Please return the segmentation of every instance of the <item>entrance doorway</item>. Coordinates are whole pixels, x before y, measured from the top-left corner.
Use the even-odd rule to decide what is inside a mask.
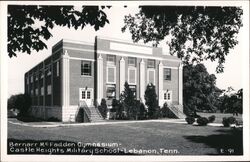
[[[80,101],[85,101],[87,105],[88,106],[92,106],[93,104],[93,88],[80,88],[79,91],[80,100],[79,98]]]

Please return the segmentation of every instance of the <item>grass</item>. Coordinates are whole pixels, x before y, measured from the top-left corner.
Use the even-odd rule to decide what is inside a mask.
[[[145,122],[141,123],[125,123],[110,125],[75,126],[50,128],[37,128],[25,127],[9,124],[8,129],[8,137],[9,141],[19,141],[23,142],[32,140],[33,142],[46,141],[64,141],[88,143],[117,143],[121,149],[154,149],[159,150],[160,148],[169,149],[174,149],[178,150],[178,155],[222,155],[229,154],[226,150],[230,149],[235,151],[231,155],[238,155],[242,154],[242,131],[237,132],[229,128],[205,126],[203,127],[194,126],[186,124],[178,124],[158,122]],[[119,154],[123,154],[121,151]],[[163,155],[169,155],[168,153]]]

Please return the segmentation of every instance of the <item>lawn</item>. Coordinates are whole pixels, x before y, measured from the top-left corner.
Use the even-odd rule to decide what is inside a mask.
[[[129,123],[101,125],[83,126],[55,127],[57,128],[33,128],[10,124],[8,126],[8,140],[21,143],[26,142],[38,142],[51,141],[55,143],[61,141],[73,142],[77,143],[80,142],[84,144],[89,143],[115,143],[118,145],[111,149],[119,149],[121,150],[115,154],[125,154],[125,150],[158,150],[157,155],[160,151],[160,149],[170,150],[177,150],[175,153],[171,152],[159,154],[162,155],[223,155],[225,154],[238,155],[242,154],[242,132],[235,131],[229,128],[206,126],[195,126],[184,124],[180,124],[157,122],[146,122],[142,123]],[[104,149],[110,149],[110,147],[102,147],[98,146],[93,148]],[[78,152],[74,154],[84,154]],[[131,154],[139,154],[134,152]],[[53,153],[57,155],[61,153]],[[229,153],[228,150],[232,150]]]

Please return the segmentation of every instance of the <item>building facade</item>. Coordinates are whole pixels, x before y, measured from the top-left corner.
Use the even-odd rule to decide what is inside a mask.
[[[150,47],[146,45],[130,43],[125,41],[102,37],[96,37],[94,43],[90,43],[67,40],[62,40],[52,47],[52,54],[25,74],[25,93],[31,94],[32,100],[32,106],[31,113],[37,117],[47,119],[51,117],[55,117],[63,121],[70,121],[72,115],[74,116],[79,108],[79,104],[82,100],[90,107],[99,105],[102,98],[106,98],[108,106],[110,106],[112,99],[118,99],[124,88],[125,81],[127,81],[130,87],[133,91],[136,98],[144,102],[144,95],[147,84],[151,83],[155,85],[160,107],[166,102],[177,106],[180,112],[182,112],[182,67],[180,59],[174,56],[164,55],[161,48]]]

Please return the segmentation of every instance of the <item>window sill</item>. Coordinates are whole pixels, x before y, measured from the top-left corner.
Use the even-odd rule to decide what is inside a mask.
[[[92,77],[94,76],[86,75],[81,75],[81,77],[93,78]]]

